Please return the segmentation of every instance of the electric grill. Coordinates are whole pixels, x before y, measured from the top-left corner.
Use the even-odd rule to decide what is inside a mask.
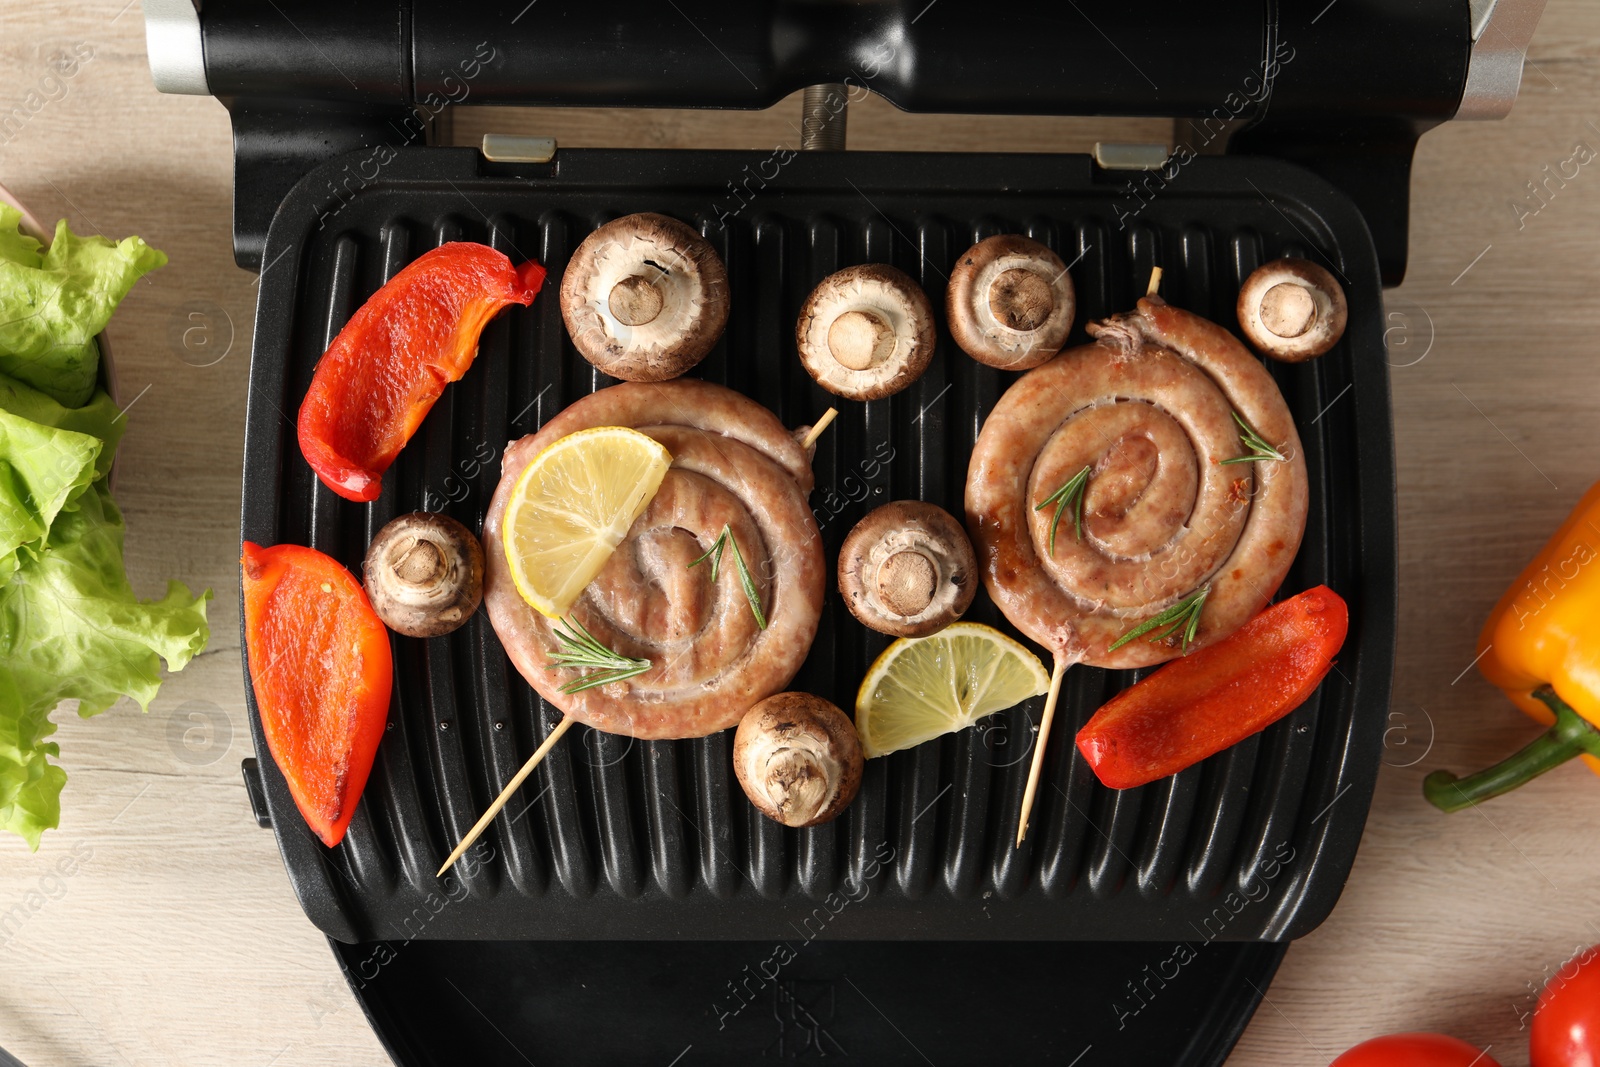
[[[818,279],[852,262],[890,262],[918,278],[937,304],[955,257],[983,236],[1022,231],[1071,263],[1083,322],[1129,308],[1158,264],[1167,300],[1230,326],[1241,280],[1263,260],[1293,254],[1327,264],[1347,290],[1350,324],[1334,352],[1308,365],[1271,367],[1301,429],[1313,494],[1305,540],[1284,593],[1327,582],[1351,603],[1352,631],[1337,666],[1312,701],[1266,731],[1172,778],[1123,793],[1101,788],[1070,742],[1076,728],[1135,673],[1070,670],[1027,845],[1011,848],[1039,701],[999,714],[979,727],[870,763],[859,798],[836,824],[790,831],[755,814],[730,774],[730,737],[649,743],[577,729],[543,764],[465,863],[441,881],[433,870],[558,719],[511,669],[484,614],[444,639],[394,638],[397,679],[388,735],[346,840],[329,851],[304,828],[249,709],[258,755],[244,770],[259,820],[273,827],[301,905],[330,939],[371,1019],[399,1063],[635,1060],[741,1063],[756,1055],[856,1055],[883,1062],[1075,1062],[1220,1063],[1290,942],[1331,910],[1354,858],[1376,774],[1391,683],[1396,607],[1395,487],[1380,289],[1404,275],[1410,156],[1419,133],[1448,117],[1492,117],[1508,110],[1540,3],[1343,0],[1306,6],[1147,2],[1135,10],[914,3],[646,4],[333,4],[287,0],[153,0],[145,9],[157,87],[221,97],[234,118],[236,259],[261,274],[246,435],[243,537],[316,546],[356,569],[376,529],[406,510],[443,510],[480,529],[504,446],[607,380],[575,354],[551,294],[490,324],[469,375],[449,388],[370,505],[341,501],[300,460],[291,422],[318,358],[356,306],[419,253],[447,240],[477,240],[559,271],[588,231],[630,211],[663,211],[700,228],[728,264],[733,305],[725,338],[693,374],[746,391],[792,426],[810,422],[833,400],[805,376],[791,347],[798,306]],[[907,111],[1171,116],[1191,124],[1154,152],[1108,146],[1089,155],[569,150],[535,138],[487,138],[482,150],[430,145],[424,119],[469,86],[473,103],[755,108],[807,86],[806,147],[842,148],[844,93],[864,83]],[[830,558],[854,522],[877,502],[919,496],[960,514],[966,458],[984,416],[1013,377],[972,362],[943,333],[930,370],[911,389],[883,401],[848,403],[817,449],[814,506]],[[834,597],[795,687],[851,707],[855,685],[887,639],[856,627]],[[1005,625],[982,594],[967,618]],[[638,1027],[595,1026],[628,1013]]]

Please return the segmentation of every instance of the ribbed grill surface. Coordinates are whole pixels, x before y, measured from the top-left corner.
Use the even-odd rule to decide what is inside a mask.
[[[310,916],[334,937],[808,937],[825,920],[829,936],[893,938],[1193,938],[1199,928],[1231,939],[1294,936],[1317,924],[1338,896],[1364,822],[1388,697],[1394,610],[1393,478],[1380,297],[1370,241],[1348,204],[1301,172],[1260,161],[1197,160],[1145,203],[1077,157],[904,156],[851,153],[796,157],[743,207],[727,183],[746,177],[767,154],[570,151],[552,166],[499,170],[465,149],[405,152],[354,195],[320,171],[291,194],[272,227],[258,312],[245,478],[244,537],[313,545],[357,570],[371,536],[397,513],[441,509],[480,530],[505,446],[607,380],[575,354],[554,293],[568,255],[593,227],[632,210],[664,211],[699,227],[727,263],[734,304],[724,339],[694,373],[751,395],[792,426],[811,422],[832,402],[841,415],[817,448],[813,505],[831,563],[844,536],[865,510],[892,499],[923,498],[960,515],[967,458],[985,415],[1013,378],[965,357],[941,326],[945,282],[956,257],[982,237],[1020,231],[1053,247],[1071,266],[1079,303],[1077,323],[1130,308],[1157,263],[1166,299],[1231,327],[1240,281],[1262,260],[1291,253],[1320,260],[1344,274],[1351,312],[1347,338],[1330,356],[1300,367],[1271,366],[1302,431],[1312,492],[1308,532],[1284,592],[1326,582],[1351,602],[1352,633],[1335,673],[1308,704],[1262,734],[1168,780],[1121,793],[1101,788],[1071,743],[1077,727],[1135,675],[1078,667],[1069,670],[1027,846],[1011,847],[1041,699],[998,715],[975,728],[869,764],[859,798],[835,824],[794,832],[758,816],[730,774],[731,735],[652,743],[575,728],[507,807],[457,880],[435,880],[433,870],[558,719],[511,668],[484,613],[445,639],[393,638],[397,677],[388,735],[345,843],[328,852],[307,835],[257,733],[271,810],[291,875]],[[513,309],[488,326],[474,368],[445,393],[370,505],[349,504],[319,485],[299,455],[291,422],[320,353],[362,301],[419,253],[449,240],[475,240],[548,266],[551,280],[530,309]],[[901,395],[867,404],[836,400],[809,380],[794,353],[794,322],[805,294],[827,273],[860,262],[890,262],[919,279],[941,312],[940,346],[926,375]],[[854,623],[837,597],[831,586],[817,641],[794,686],[852,708],[856,685],[887,640]],[[982,592],[966,618],[1010,628]]]

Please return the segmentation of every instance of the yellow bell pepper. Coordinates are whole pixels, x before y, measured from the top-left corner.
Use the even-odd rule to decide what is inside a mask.
[[[1478,641],[1479,671],[1528,715],[1550,728],[1526,747],[1491,767],[1462,779],[1446,771],[1433,772],[1423,783],[1426,799],[1446,811],[1459,810],[1508,791],[1577,755],[1600,775],[1600,482],[1588,491],[1565,522],[1501,598],[1482,629]]]

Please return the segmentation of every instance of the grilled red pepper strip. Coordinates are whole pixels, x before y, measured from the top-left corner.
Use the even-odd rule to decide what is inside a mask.
[[[385,729],[392,682],[392,660],[388,633],[371,607],[361,584],[339,563],[314,549],[291,545],[264,548],[245,541],[241,561],[245,631],[249,672],[268,747],[308,825],[329,848],[341,841],[361,795]]]
[[[1330,669],[1348,631],[1348,611],[1344,600],[1326,586],[1318,586],[1268,608],[1226,639],[1171,662],[1103,705],[1076,736],[1078,747],[1100,780],[1110,788],[1131,788],[1171,775],[1267,727],[1306,701]]]
[[[533,260],[514,268],[506,256],[483,244],[456,242],[442,245],[410,263],[357,310],[318,363],[298,416],[298,439],[303,456],[325,485],[340,496],[353,501],[371,501],[380,494],[382,476],[449,383],[461,379],[475,358],[482,328],[506,304],[530,304],[542,284],[546,271]]]

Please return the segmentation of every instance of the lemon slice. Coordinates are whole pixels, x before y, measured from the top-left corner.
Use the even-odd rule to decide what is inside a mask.
[[[527,603],[546,616],[561,618],[600,570],[654,496],[673,458],[664,446],[641,432],[622,427],[596,427],[564,436],[536,455],[516,482],[504,514],[501,535],[514,584]]]
[[[929,637],[896,639],[875,661],[857,693],[855,721],[865,755],[870,758],[909,748],[936,737],[968,727],[982,718],[1048,691],[1051,677],[1042,662],[1021,644],[989,626],[973,623],[956,623]]]

